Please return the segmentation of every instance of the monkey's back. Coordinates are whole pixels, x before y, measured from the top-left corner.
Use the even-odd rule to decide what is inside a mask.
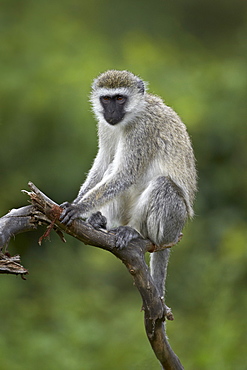
[[[148,115],[148,124],[152,125],[153,137],[156,141],[156,145],[159,152],[159,161],[164,164],[168,177],[180,188],[187,205],[188,213],[191,218],[193,215],[193,203],[196,191],[197,176],[196,172],[195,159],[190,138],[185,125],[175,111],[164,103],[160,97],[150,94],[146,94],[145,98],[146,102],[146,111]]]

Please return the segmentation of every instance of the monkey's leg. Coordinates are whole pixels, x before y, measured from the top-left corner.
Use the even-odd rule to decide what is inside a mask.
[[[161,247],[168,244],[172,243],[176,244],[180,238],[180,235],[187,218],[187,211],[185,203],[177,186],[168,178],[162,176],[152,180],[148,187],[141,196],[136,213],[140,212],[140,205],[145,213],[139,218],[142,222],[140,229],[141,233],[152,241],[156,245]],[[151,274],[155,282],[161,298],[163,299],[165,290],[165,283],[167,272],[167,268],[170,251],[168,248],[163,250],[152,253],[150,264]]]

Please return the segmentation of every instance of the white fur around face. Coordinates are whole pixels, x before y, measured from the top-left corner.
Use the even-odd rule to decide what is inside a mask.
[[[120,88],[99,88],[95,91],[93,91],[90,99],[94,113],[99,122],[103,122],[109,125],[105,120],[103,114],[103,108],[100,102],[100,97],[104,96],[108,96],[110,97],[118,95],[122,95],[128,98],[125,107],[125,118],[119,123],[122,125],[126,124],[131,121],[143,111],[145,103],[145,99],[143,94],[131,89],[122,87]]]

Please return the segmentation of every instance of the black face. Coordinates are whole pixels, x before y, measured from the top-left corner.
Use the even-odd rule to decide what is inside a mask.
[[[100,99],[101,105],[103,106],[104,110],[104,117],[107,122],[112,125],[114,125],[118,123],[123,119],[125,115],[125,111],[124,108],[128,98],[122,95],[116,95],[114,96],[101,96]]]

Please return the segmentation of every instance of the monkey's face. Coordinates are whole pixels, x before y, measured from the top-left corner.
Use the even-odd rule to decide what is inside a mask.
[[[109,124],[114,125],[122,121],[125,115],[125,106],[127,102],[127,97],[123,95],[119,95],[108,96],[110,95],[105,95],[100,97],[100,102],[103,108],[103,114],[105,119]]]
[[[145,84],[141,79],[130,72],[126,71],[109,70],[102,74],[96,79],[94,81],[92,85],[92,91],[90,99],[94,113],[100,124],[104,122],[114,126],[121,122],[121,127],[132,123],[144,110],[145,104]]]

